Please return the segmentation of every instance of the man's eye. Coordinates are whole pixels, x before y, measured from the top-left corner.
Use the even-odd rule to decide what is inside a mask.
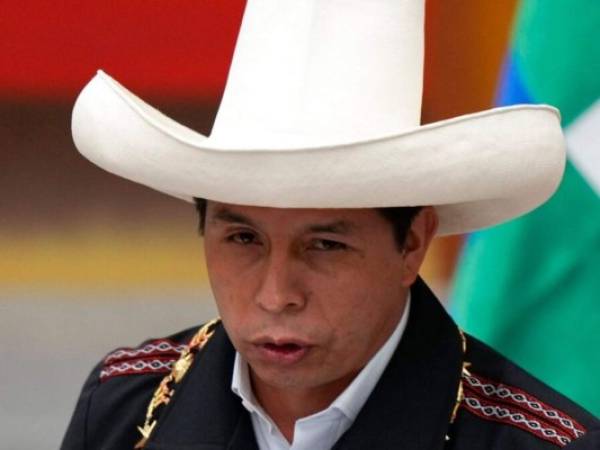
[[[322,251],[326,251],[343,250],[347,249],[347,245],[336,241],[323,239],[319,239],[312,241],[311,248]]]
[[[243,245],[247,245],[252,244],[257,242],[255,234],[248,232],[240,232],[229,236],[226,241],[232,242]]]

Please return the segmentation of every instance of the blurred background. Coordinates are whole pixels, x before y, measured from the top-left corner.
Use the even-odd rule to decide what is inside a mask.
[[[0,22],[0,290],[0,440],[4,449],[57,449],[82,384],[93,364],[115,346],[134,345],[149,337],[158,337],[216,316],[203,263],[202,242],[197,233],[197,217],[193,206],[104,172],[79,155],[70,138],[70,112],[79,91],[100,67],[134,92],[173,118],[208,135],[220,101],[245,2],[239,0],[82,2],[71,0],[56,2],[26,0],[1,2]],[[492,107],[499,99],[498,88],[507,77],[508,57],[515,41],[517,17],[524,15],[516,1],[427,0],[423,124]],[[482,258],[485,236],[438,238],[431,251],[422,274],[443,300],[458,296],[465,300],[450,307],[470,332],[469,323],[481,323],[468,309],[482,300],[464,288],[490,283],[490,277],[504,280],[504,286],[515,284],[497,275],[494,264],[475,281],[477,260],[463,255],[458,283],[451,287],[463,242],[471,244]],[[502,349],[502,338],[521,326],[512,322],[500,332],[470,327]],[[600,241],[592,229],[586,250],[597,255]],[[596,208],[592,222],[598,229],[597,191],[591,191],[588,207]],[[595,311],[588,331],[598,334],[600,321]],[[586,308],[599,298],[596,284],[591,291]],[[548,101],[534,96],[520,101]],[[516,345],[509,341],[507,354]],[[532,317],[519,313],[520,320]]]

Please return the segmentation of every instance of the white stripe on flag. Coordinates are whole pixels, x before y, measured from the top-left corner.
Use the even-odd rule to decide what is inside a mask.
[[[592,187],[600,196],[600,98],[573,122],[565,131],[568,150],[568,156],[571,161]]]

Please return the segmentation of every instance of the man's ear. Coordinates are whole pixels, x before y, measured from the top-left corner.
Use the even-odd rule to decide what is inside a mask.
[[[407,234],[403,248],[404,260],[404,265],[402,273],[402,283],[407,288],[414,283],[416,279],[421,266],[425,258],[426,253],[433,238],[437,230],[439,221],[435,208],[428,206],[422,209],[415,217]]]

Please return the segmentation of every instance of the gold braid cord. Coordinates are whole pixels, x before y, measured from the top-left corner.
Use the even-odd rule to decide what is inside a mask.
[[[459,408],[464,399],[463,380],[464,375],[470,375],[468,368],[471,364],[465,360],[467,349],[467,342],[466,337],[463,331],[459,328],[458,330],[461,338],[462,347],[463,359],[461,374],[458,385],[456,397],[455,404],[452,411],[449,423],[450,426],[454,423]],[[449,435],[446,435],[446,441],[450,440]]]
[[[137,428],[143,437],[136,444],[134,449],[143,449],[145,446],[157,424],[158,410],[169,403],[174,394],[176,385],[180,383],[193,362],[196,355],[206,344],[213,335],[215,326],[219,323],[219,319],[214,319],[199,329],[173,366],[171,373],[164,377],[158,387],[155,391],[147,409],[144,425]]]

